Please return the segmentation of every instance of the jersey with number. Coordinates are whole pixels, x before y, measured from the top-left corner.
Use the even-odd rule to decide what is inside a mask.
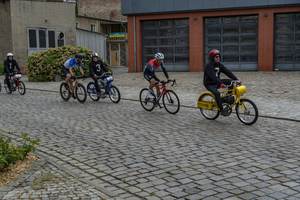
[[[72,58],[68,60],[64,63],[64,67],[67,69],[72,68],[76,66],[81,67],[81,62],[76,62],[76,58]]]
[[[89,68],[90,76],[94,76],[95,74],[99,76],[100,75],[102,74],[102,70],[106,72],[108,72],[108,69],[107,68],[102,61],[103,60],[99,60],[98,58],[97,62],[91,61],[89,64]]]

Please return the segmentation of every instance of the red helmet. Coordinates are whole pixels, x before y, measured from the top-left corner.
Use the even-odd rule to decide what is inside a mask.
[[[220,55],[220,52],[219,51],[215,49],[216,50],[212,50],[209,55],[211,60],[213,60],[214,56],[216,55]]]

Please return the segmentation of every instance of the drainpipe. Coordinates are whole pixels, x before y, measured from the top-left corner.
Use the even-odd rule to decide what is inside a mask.
[[[105,35],[105,45],[104,43],[105,52],[104,50],[105,54],[104,57],[105,55],[104,60],[105,60],[110,63],[110,61],[107,61],[107,55],[106,48],[107,50],[106,46],[106,42],[108,35]]]
[[[136,23],[135,17],[134,15],[134,72],[137,72],[136,65],[136,27],[135,26],[136,26],[135,22]]]

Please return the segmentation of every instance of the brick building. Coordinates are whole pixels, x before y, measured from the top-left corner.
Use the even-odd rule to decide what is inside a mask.
[[[208,61],[208,55],[211,49],[217,49],[221,51],[221,62],[230,69],[236,71],[262,71],[285,70],[300,70],[300,1],[290,0],[276,0],[272,1],[264,0],[250,0],[246,1],[234,0],[212,0],[208,1],[202,0],[188,0],[184,1],[166,0],[156,0],[152,1],[144,0],[122,0],[122,14],[127,15],[128,29],[128,60],[129,72],[141,72],[143,68],[149,60],[153,58],[156,52],[161,52],[165,54],[165,64],[168,71],[203,71],[205,65]]]

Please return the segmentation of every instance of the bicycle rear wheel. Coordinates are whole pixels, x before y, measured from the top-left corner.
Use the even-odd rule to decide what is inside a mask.
[[[18,88],[19,93],[22,95],[24,95],[26,91],[26,89],[25,84],[21,81],[19,81]]]
[[[212,104],[212,109],[210,109],[200,108],[200,111],[204,117],[210,120],[214,120],[215,119],[219,116],[220,112],[217,106],[217,104],[214,97],[212,95],[208,94],[203,94],[205,95],[201,96],[200,101],[209,102]]]
[[[65,89],[67,88],[66,87],[68,88],[68,84],[64,82],[62,84],[61,82],[60,89],[60,94],[62,98],[64,101],[68,101],[70,99],[71,95],[71,93],[69,89]]]
[[[78,83],[77,88],[76,86],[75,92],[77,100],[81,103],[85,103],[85,102],[87,98],[87,93],[85,87],[80,83]]]
[[[152,103],[156,101],[154,97],[154,99],[149,98],[147,94],[148,93],[148,89],[147,88],[143,88],[145,89],[142,89],[139,96],[140,100],[140,102],[143,108],[147,111],[152,111],[154,108],[154,104],[155,103]]]
[[[119,90],[116,86],[112,85],[111,86],[109,92],[108,90],[110,100],[115,103],[118,103],[120,100],[121,96]]]
[[[180,107],[180,102],[178,97],[175,92],[174,92],[171,90],[167,90],[165,94],[164,92],[162,99],[163,97],[162,101],[163,99],[163,104],[167,112],[171,114],[175,114],[179,111]]]
[[[88,83],[87,87],[87,91],[89,95],[90,98],[94,101],[98,101],[100,98],[100,96],[98,96],[96,90],[95,83],[91,82],[89,83]]]
[[[237,116],[241,122],[247,125],[251,125],[255,123],[257,121],[258,117],[258,110],[256,105],[251,100],[247,99],[241,99],[240,101],[240,105],[239,102],[236,106],[236,112]]]

